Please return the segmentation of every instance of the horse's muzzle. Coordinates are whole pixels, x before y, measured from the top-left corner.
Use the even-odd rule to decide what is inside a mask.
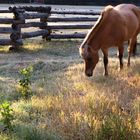
[[[88,77],[90,77],[94,74],[92,73],[86,73],[84,74]]]

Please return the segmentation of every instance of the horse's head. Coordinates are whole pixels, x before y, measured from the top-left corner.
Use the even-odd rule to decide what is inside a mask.
[[[92,50],[94,49],[90,47],[92,46],[87,45],[83,45],[85,46],[81,46],[79,49],[79,52],[83,59],[84,59],[85,65],[85,75],[89,77],[93,75],[93,71],[95,67],[99,60],[99,58],[98,51]]]

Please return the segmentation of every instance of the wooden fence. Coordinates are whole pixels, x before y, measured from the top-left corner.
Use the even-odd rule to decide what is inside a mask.
[[[50,33],[48,29],[47,31],[47,18],[49,17],[51,9],[51,7],[33,7],[29,6],[31,7],[9,7],[9,9],[7,10],[0,10],[0,13],[9,13],[9,14],[13,13],[13,18],[0,18],[0,24],[6,25],[5,24],[11,25],[11,27],[1,27],[0,25],[0,34],[8,34],[10,35],[9,39],[0,39],[0,45],[11,45],[11,48],[9,49],[14,49],[18,47],[23,45],[23,39],[28,38],[40,36],[47,37]],[[25,28],[29,28],[31,27],[37,27],[39,30],[31,32],[27,32],[21,31]],[[40,21],[36,21],[32,22],[31,20],[33,19],[40,19]],[[27,21],[28,19],[29,21]]]
[[[87,29],[90,29],[94,24],[97,20],[100,14],[100,11],[85,11],[78,10],[80,11],[74,10],[69,10],[69,11],[64,9],[63,11],[62,9],[60,10],[56,9],[51,11],[51,17],[49,17],[47,23],[48,21],[48,29],[51,30],[51,34],[48,37],[48,38],[53,39],[60,39],[77,38],[84,38],[87,32]],[[55,25],[51,24],[55,22]],[[82,31],[84,32],[81,32]]]
[[[86,34],[79,31],[82,30],[86,30],[91,28],[96,20],[100,14],[100,12],[91,11],[87,11],[61,10],[56,9],[52,10],[50,6],[42,7],[23,6],[21,7],[11,7],[10,6],[8,10],[0,10],[0,14],[3,13],[13,13],[13,18],[0,18],[0,34],[8,34],[10,35],[9,39],[0,39],[0,45],[12,45],[11,49],[13,49],[18,48],[18,47],[23,45],[23,39],[28,38],[30,38],[40,36],[47,39],[47,40],[54,39],[58,39],[79,38],[84,38]],[[26,32],[24,30],[25,28],[29,28],[32,27],[36,28],[36,31],[28,32],[30,31]],[[12,26],[10,27],[1,27],[1,24],[8,24]],[[33,19],[39,19],[39,21],[37,20],[34,21]]]

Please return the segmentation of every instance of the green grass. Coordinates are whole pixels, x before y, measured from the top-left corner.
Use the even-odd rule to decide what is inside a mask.
[[[140,93],[140,57],[132,58],[131,68],[127,68],[126,65],[127,57],[124,58],[124,68],[121,72],[117,71],[118,65],[118,60],[115,56],[109,58],[109,76],[105,77],[102,75],[103,71],[103,66],[102,61],[99,62],[94,72],[93,77],[89,78],[85,77],[84,72],[84,64],[82,60],[79,56],[78,47],[81,42],[77,41],[58,41],[46,42],[31,40],[27,40],[22,50],[17,53],[8,52],[6,48],[1,50],[0,69],[0,83],[1,99],[5,99],[11,101],[15,119],[12,123],[15,129],[9,133],[4,132],[0,130],[0,140],[136,140],[140,138]],[[18,83],[20,76],[18,71],[22,68],[29,66],[29,65],[33,65],[33,69],[31,81],[31,88],[33,92],[31,99],[26,100],[20,96],[17,90],[18,88]]]

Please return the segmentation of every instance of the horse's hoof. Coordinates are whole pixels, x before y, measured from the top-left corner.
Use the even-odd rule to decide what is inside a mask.
[[[127,65],[128,69],[130,67],[130,63],[128,63]]]
[[[102,75],[107,76],[108,76],[108,73],[105,73]]]

